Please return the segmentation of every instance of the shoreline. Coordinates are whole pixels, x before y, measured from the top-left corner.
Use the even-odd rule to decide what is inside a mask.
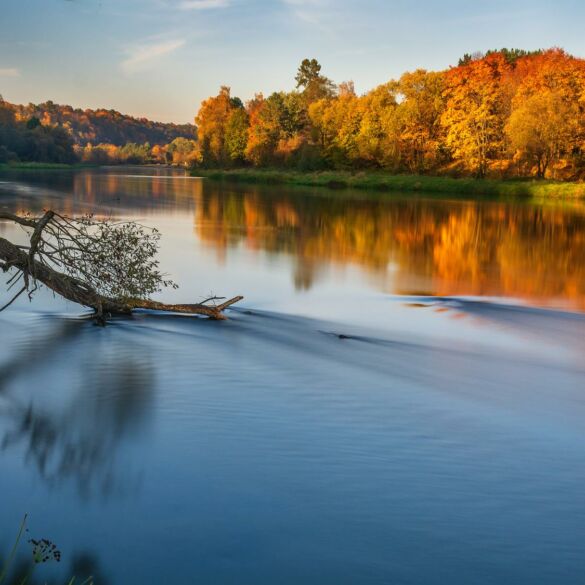
[[[523,179],[488,179],[456,178],[439,176],[401,175],[392,174],[382,171],[291,171],[275,169],[192,169],[185,171],[192,176],[205,178],[215,181],[250,184],[295,186],[324,188],[332,190],[346,190],[350,189],[400,193],[430,193],[457,196],[475,196],[518,197],[546,199],[585,200],[585,182],[568,182],[549,180]],[[69,171],[97,168],[102,166],[85,163],[66,164],[50,163],[18,162],[20,163],[0,163],[0,171],[48,171],[52,170]],[[142,168],[166,166],[164,165],[130,165]]]
[[[61,163],[22,162],[21,162],[13,163],[0,163],[0,171],[37,170],[72,170],[106,168],[128,167],[151,168],[181,168],[171,165],[157,164],[153,163],[145,164],[113,164],[101,165],[89,163],[75,163],[71,164]]]
[[[0,171],[37,170],[73,170],[89,168],[97,168],[97,165],[94,165],[86,163],[76,163],[72,164],[60,163],[23,162],[22,162],[17,162],[13,163],[0,163]]]
[[[367,189],[385,192],[436,193],[451,195],[502,196],[580,199],[585,198],[585,182],[566,182],[546,180],[507,180],[460,178],[407,175],[394,175],[378,171],[362,172],[332,171],[304,172],[294,171],[243,169],[230,170],[208,169],[191,170],[191,175],[219,181],[259,184],[290,185],[321,187],[332,189]]]

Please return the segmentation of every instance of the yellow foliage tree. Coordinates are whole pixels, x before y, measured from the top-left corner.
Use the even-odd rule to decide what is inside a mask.
[[[488,169],[488,161],[499,157],[504,149],[504,135],[505,113],[509,107],[509,97],[504,88],[503,80],[510,72],[511,66],[501,53],[494,53],[482,59],[475,60],[447,72],[445,82],[446,107],[441,119],[446,132],[446,144],[451,150],[455,159],[461,160],[466,168],[480,178],[484,177]]]
[[[201,147],[202,163],[209,166],[229,164],[230,158],[225,146],[226,128],[233,110],[244,107],[238,98],[232,98],[230,87],[222,86],[218,95],[203,101],[195,120],[198,127],[198,136]]]
[[[443,132],[441,124],[441,116],[444,110],[444,77],[442,73],[418,70],[414,72],[404,74],[399,81],[399,91],[402,97],[399,109],[401,128],[400,134],[402,158],[411,172],[423,173],[436,165]]]
[[[538,178],[544,178],[550,165],[555,163],[564,152],[570,151],[577,146],[579,109],[576,103],[566,101],[559,91],[546,91],[534,94],[522,101],[512,112],[506,126],[506,130],[512,147],[515,151],[517,158],[526,160],[532,165],[536,165],[536,174]]]

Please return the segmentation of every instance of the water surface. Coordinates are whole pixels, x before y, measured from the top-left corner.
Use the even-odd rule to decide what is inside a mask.
[[[104,169],[96,171],[0,174],[0,207],[37,211],[51,207],[70,214],[87,213],[134,219],[162,230],[161,265],[181,286],[159,296],[166,301],[194,302],[214,293],[247,297],[224,324],[188,317],[143,313],[101,329],[82,317],[84,310],[41,291],[31,304],[24,298],[0,316],[0,551],[6,551],[23,513],[29,512],[31,534],[53,538],[63,551],[63,567],[44,567],[46,578],[93,571],[99,583],[335,584],[348,583],[575,584],[585,575],[584,425],[585,405],[585,207],[579,204],[492,200],[478,201],[224,185],[153,169]],[[20,229],[0,222],[0,237],[23,238]]]

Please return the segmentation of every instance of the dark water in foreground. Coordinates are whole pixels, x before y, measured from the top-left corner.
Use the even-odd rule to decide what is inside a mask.
[[[182,286],[162,298],[192,302],[213,293],[247,296],[225,324],[168,315],[141,314],[102,329],[81,318],[81,310],[45,293],[0,315],[0,551],[7,551],[24,513],[29,512],[31,535],[51,537],[63,551],[62,566],[42,567],[38,574],[46,578],[93,572],[97,583],[314,584],[577,584],[585,580],[585,207],[577,205],[447,201],[437,199],[366,196],[222,186],[178,176],[145,177],[128,170],[0,176],[0,205],[13,209],[54,207],[69,213],[91,211],[129,217],[160,228],[163,234],[162,264]],[[18,230],[0,222],[0,237],[19,238]]]

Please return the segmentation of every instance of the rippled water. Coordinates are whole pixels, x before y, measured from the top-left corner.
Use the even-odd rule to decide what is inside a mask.
[[[585,206],[496,201],[449,201],[433,198],[293,190],[214,184],[166,171],[119,169],[94,171],[0,175],[0,206],[37,211],[50,206],[69,213],[90,212],[134,218],[163,232],[162,265],[182,287],[162,294],[163,299],[192,302],[214,293],[247,297],[225,323],[147,312],[100,329],[82,317],[83,311],[44,292],[30,304],[24,299],[0,315],[0,551],[7,551],[23,514],[29,512],[31,534],[52,537],[63,551],[62,567],[41,567],[40,578],[96,573],[97,583],[338,584],[345,583],[456,584],[577,584],[585,573],[585,426]],[[0,237],[21,238],[19,230],[0,222]]]

